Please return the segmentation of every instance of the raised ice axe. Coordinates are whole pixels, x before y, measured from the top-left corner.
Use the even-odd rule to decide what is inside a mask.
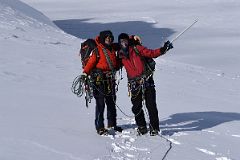
[[[197,22],[198,22],[197,18],[191,25],[186,28],[173,39],[169,42],[172,43],[176,40],[184,33],[189,29]]]

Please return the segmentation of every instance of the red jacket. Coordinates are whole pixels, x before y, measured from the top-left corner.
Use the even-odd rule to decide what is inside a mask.
[[[160,48],[153,50],[147,48],[143,46],[137,45],[136,47],[139,52],[140,55],[137,54],[132,46],[129,47],[129,57],[124,56],[122,52],[119,53],[122,58],[122,63],[126,70],[128,77],[128,79],[133,79],[142,76],[142,75],[144,71],[144,60],[142,60],[141,56],[145,57],[154,58],[155,58],[161,55],[161,53]]]
[[[110,68],[104,53],[103,50],[104,47],[113,65],[113,68],[116,69],[118,68],[119,64],[117,60],[116,53],[116,52],[113,48],[112,51],[109,50],[100,43],[99,36],[97,36],[95,42],[96,40],[98,52],[98,58],[96,53],[93,52],[88,61],[86,65],[83,70],[83,72],[89,75],[94,68],[100,69],[100,70],[104,72],[107,71],[111,71],[111,68]]]

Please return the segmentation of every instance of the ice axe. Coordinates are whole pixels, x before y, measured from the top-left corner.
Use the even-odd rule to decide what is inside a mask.
[[[196,23],[198,22],[197,18],[191,25],[186,28],[173,39],[169,42],[172,43],[176,40],[189,29]]]
[[[174,38],[170,41],[167,41],[168,44],[171,44],[176,40],[189,29],[199,20],[196,19],[193,23],[186,28],[181,32]],[[169,45],[164,53],[166,53],[167,52],[170,45]],[[165,43],[166,43],[166,42],[165,41]],[[171,48],[170,47],[170,49],[171,49]]]

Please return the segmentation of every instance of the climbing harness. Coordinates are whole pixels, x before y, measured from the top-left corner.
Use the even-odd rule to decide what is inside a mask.
[[[101,95],[106,96],[115,96],[115,94],[118,90],[118,85],[119,87],[120,80],[118,80],[118,83],[115,83],[116,81],[115,75],[112,75],[112,72],[105,72],[95,71],[95,72],[91,74],[92,75],[85,78],[87,79],[82,79],[80,75],[75,78],[72,84],[71,91],[79,97],[81,97],[84,95],[85,95],[86,107],[88,107],[88,104],[92,102],[91,101],[93,97],[93,92],[94,90],[98,91]]]

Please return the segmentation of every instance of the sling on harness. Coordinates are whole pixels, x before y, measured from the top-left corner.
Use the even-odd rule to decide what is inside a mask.
[[[105,48],[103,48],[103,52],[106,58],[109,68],[111,69],[112,75],[115,75],[115,69],[114,69],[112,61],[110,59],[109,54],[108,56],[107,52]]]
[[[116,72],[113,66],[113,64],[108,54],[106,49],[104,48],[102,49],[106,59],[109,67],[111,70],[111,74],[107,73],[106,75],[107,79],[111,80],[110,81],[110,84],[108,84],[108,90],[110,94],[112,90],[116,88],[113,88],[113,83],[116,83],[111,81],[115,81],[115,76]]]

